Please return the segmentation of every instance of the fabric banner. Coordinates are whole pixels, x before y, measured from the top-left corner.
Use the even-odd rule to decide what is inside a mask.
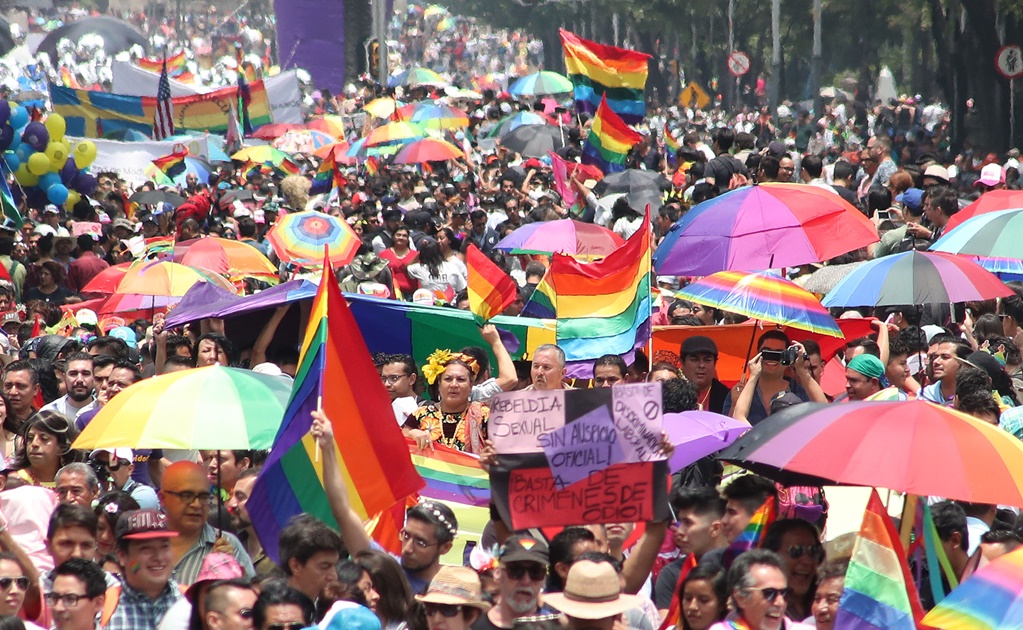
[[[149,141],[143,142],[124,142],[102,139],[92,139],[97,149],[97,157],[89,169],[95,173],[110,171],[115,173],[124,180],[136,186],[152,179],[144,172],[152,160],[187,149],[189,154],[209,160],[208,140],[203,137],[194,137],[186,143],[180,142]],[[69,136],[68,140],[73,144],[84,139]]]
[[[302,99],[300,86],[296,70],[288,70],[272,77],[265,77],[263,80],[271,108],[272,119],[274,123],[283,123],[302,124],[304,120],[301,107]]]
[[[126,61],[113,60],[111,66],[112,75],[111,88],[112,93],[130,96],[154,96],[157,92],[159,77],[159,73],[146,70]],[[171,78],[169,79],[172,97],[190,96],[201,93],[201,88],[183,83]]]
[[[279,61],[282,69],[303,68],[311,74],[313,84],[320,88],[326,88],[335,93],[341,93],[344,85],[346,61],[345,48],[345,1],[324,2],[317,0],[275,0],[276,28]]]
[[[50,93],[54,111],[62,115],[67,122],[67,134],[99,139],[114,131],[132,129],[151,136],[156,104],[155,92],[153,97],[141,97],[95,91],[78,90],[50,84]],[[174,126],[176,130],[208,131],[212,133],[224,133],[227,129],[230,104],[237,101],[237,87],[229,87],[204,94],[173,98]],[[249,113],[254,127],[271,122],[270,106],[263,81],[250,83],[251,99]]]

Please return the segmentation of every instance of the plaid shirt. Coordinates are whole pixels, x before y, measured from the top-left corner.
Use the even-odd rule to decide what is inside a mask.
[[[169,608],[178,600],[183,597],[179,586],[172,578],[156,600],[152,600],[142,593],[134,589],[126,583],[121,587],[121,593],[117,607],[105,630],[144,630],[155,629]]]

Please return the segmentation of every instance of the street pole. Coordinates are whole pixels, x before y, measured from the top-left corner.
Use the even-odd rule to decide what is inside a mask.
[[[386,10],[386,0],[373,0],[373,18],[374,30],[378,43],[379,64],[378,65],[378,75],[377,79],[381,86],[386,87],[389,74],[388,67],[387,32],[387,24],[388,18]]]
[[[779,104],[780,87],[781,65],[780,22],[780,0],[772,0],[771,18],[772,38],[772,73],[771,80],[769,84],[769,101],[773,115],[776,111]]]
[[[822,16],[822,0],[814,0],[813,9],[813,42],[811,72],[811,86],[813,91],[812,95],[815,119],[819,119],[823,114],[823,102],[820,93],[820,77],[822,53],[822,26],[821,22]]]
[[[734,40],[733,22],[734,14],[734,0],[728,0],[727,14],[728,28],[728,50],[726,54],[730,55],[735,51]],[[739,77],[735,77],[730,81],[729,98],[729,104],[732,110],[737,109],[737,100]]]

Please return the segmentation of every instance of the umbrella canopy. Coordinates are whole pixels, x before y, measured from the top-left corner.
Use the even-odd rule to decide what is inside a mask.
[[[133,263],[128,262],[114,265],[105,269],[92,278],[81,290],[82,293],[108,295],[115,292],[119,284]]]
[[[459,159],[464,157],[464,152],[458,147],[446,141],[432,138],[425,138],[404,146],[395,157],[394,162],[398,164],[410,164],[439,161],[445,161],[451,159]]]
[[[689,411],[680,413],[668,413],[663,415],[663,428],[667,432],[669,441],[675,446],[675,450],[669,462],[671,471],[677,471],[707,456],[722,450],[731,444],[750,428],[749,424],[720,414],[706,411]]]
[[[238,292],[228,281],[216,273],[187,266],[169,261],[156,261],[131,266],[117,286],[114,292],[118,294],[132,294],[150,296],[181,297],[197,282],[212,282],[231,292]]]
[[[995,276],[967,258],[944,253],[911,251],[892,255],[866,262],[845,276],[822,301],[826,307],[890,306],[911,304],[948,303],[984,300],[1012,295],[1013,291]]]
[[[1023,208],[1023,191],[1017,190],[994,190],[983,194],[975,201],[951,216],[945,228],[945,233],[951,231],[970,218],[991,212],[995,212],[1003,210]]]
[[[425,103],[417,103],[409,122],[418,124],[427,129],[460,129],[468,127],[469,121],[468,114],[461,110],[443,104]]]
[[[207,182],[210,174],[214,170],[211,164],[204,159],[188,155],[183,157],[178,163],[163,169],[155,162],[150,163],[145,170],[146,175],[154,179],[158,184],[165,185],[173,184],[180,185],[185,185],[189,174],[195,175],[199,182]]]
[[[57,45],[63,38],[76,43],[85,36],[90,34],[99,35],[102,39],[102,45],[106,53],[111,56],[119,52],[126,51],[134,45],[138,45],[145,51],[148,47],[147,36],[134,26],[120,19],[104,16],[85,18],[62,26],[49,32],[37,47],[36,52],[44,52],[49,55],[54,65],[58,65]]]
[[[401,103],[392,98],[388,98],[384,97],[375,99],[367,103],[362,110],[377,118],[388,119],[392,116],[397,108]]]
[[[672,226],[653,256],[654,268],[661,275],[705,275],[728,269],[750,271],[800,265],[823,261],[878,241],[876,228],[861,212],[834,193],[815,186],[771,183],[739,188],[697,205]]]
[[[658,172],[634,169],[627,169],[619,172],[610,174],[600,180],[594,188],[595,195],[608,195],[618,193],[623,193],[629,195],[635,195],[639,193],[653,192],[660,196],[660,192],[671,188],[671,182]]]
[[[119,447],[183,449],[270,449],[281,423],[291,392],[292,380],[236,368],[212,366],[167,374],[135,383],[110,400],[93,419],[74,443],[74,448],[90,449]]]
[[[388,87],[426,85],[443,86],[449,83],[436,72],[426,68],[418,67],[414,67],[395,76],[390,77],[387,83]]]
[[[794,283],[813,294],[823,295],[831,291],[840,280],[862,264],[862,261],[836,265],[827,264],[807,275],[796,278]]]
[[[252,277],[275,282],[278,278],[277,268],[256,248],[239,241],[215,237],[209,237],[180,242],[175,245],[173,261],[187,266],[198,267],[235,278]]]
[[[305,128],[311,130],[321,131],[330,135],[336,138],[343,138],[345,134],[345,128],[342,116],[330,115],[326,115],[320,118],[316,118],[311,120],[305,124]]]
[[[426,137],[426,131],[417,124],[401,121],[386,124],[374,129],[367,135],[363,146],[368,147],[393,146],[401,145]]]
[[[744,315],[751,318],[836,337],[844,337],[843,333],[829,313],[812,294],[789,281],[767,273],[752,273],[736,271],[722,271],[703,278],[678,292],[678,297],[704,305]]]
[[[290,162],[290,156],[282,151],[270,145],[259,145],[261,146],[247,147],[231,155],[231,159],[245,162],[267,164],[267,165],[278,166],[285,162]]]
[[[130,128],[123,128],[121,129],[114,130],[104,135],[104,138],[114,140],[125,142],[142,142],[151,140],[151,138],[144,133]]]
[[[145,191],[137,192],[129,198],[130,202],[142,205],[156,205],[162,203],[167,203],[176,208],[185,202],[185,198],[171,191],[165,190],[157,190],[153,191]]]
[[[265,140],[273,140],[282,136],[286,133],[290,131],[302,129],[302,126],[290,123],[269,123],[261,126],[252,133],[249,137]]]
[[[534,157],[538,158],[547,156],[549,152],[553,152],[563,147],[565,143],[559,128],[551,126],[538,124],[531,124],[517,127],[499,140],[502,146],[525,157]]]
[[[507,116],[500,120],[486,135],[488,137],[504,137],[516,129],[522,126],[548,125],[548,119],[537,113],[529,111],[521,111]]]
[[[1011,209],[980,214],[963,222],[953,230],[948,231],[929,248],[932,251],[986,258],[1023,259],[1023,249],[1019,246],[1023,241],[1023,209]]]
[[[521,78],[509,87],[509,93],[515,97],[571,93],[574,89],[573,83],[566,77],[558,73],[550,71],[541,71]]]
[[[529,223],[520,227],[504,238],[496,245],[497,249],[517,254],[542,254],[561,253],[573,256],[590,258],[606,256],[624,245],[624,240],[618,235],[604,227],[571,219]]]
[[[289,214],[279,219],[266,236],[281,261],[314,264],[322,263],[326,246],[330,262],[336,266],[345,266],[353,260],[361,242],[347,222],[332,216],[314,211],[305,211]]]
[[[354,158],[348,156],[348,152],[350,148],[349,142],[339,142],[334,144],[319,148],[314,151],[313,155],[323,160],[332,157],[337,164],[341,164],[350,165],[355,163]]]
[[[286,133],[272,142],[272,146],[286,153],[312,153],[317,149],[337,143],[337,138],[322,131],[312,130],[294,130]]]
[[[1012,435],[988,423],[944,407],[919,400],[904,402],[852,402],[840,404],[807,403],[793,406],[769,416],[717,456],[721,460],[731,462],[787,485],[825,485],[844,484],[883,488],[918,495],[932,495],[976,503],[1023,505],[1023,444]]]
[[[949,630],[991,630],[1023,627],[1023,549],[1018,549],[997,558],[975,571],[968,579],[963,581],[927,614],[922,621],[924,626]]]

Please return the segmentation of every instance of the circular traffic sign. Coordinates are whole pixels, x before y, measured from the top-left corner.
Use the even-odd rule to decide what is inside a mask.
[[[1001,47],[997,52],[995,60],[996,69],[1002,77],[1010,80],[1023,77],[1023,53],[1020,46],[1016,45],[1007,45]]]
[[[751,61],[747,53],[740,51],[734,51],[728,56],[727,63],[728,69],[731,74],[736,77],[740,77],[749,72]]]

